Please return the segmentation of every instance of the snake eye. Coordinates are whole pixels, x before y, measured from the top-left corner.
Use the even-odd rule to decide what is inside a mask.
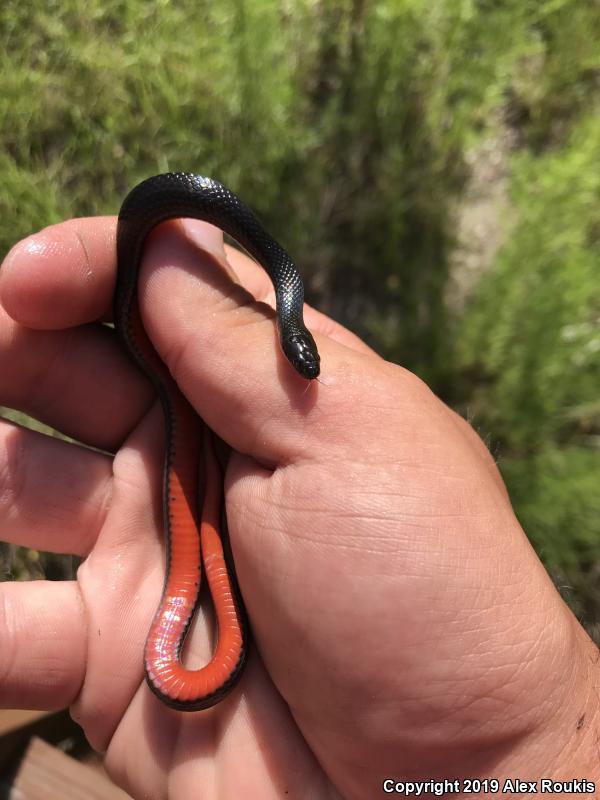
[[[286,356],[299,374],[307,380],[311,380],[317,377],[320,373],[320,358],[312,335],[307,330],[306,333],[297,333],[285,339],[282,343],[283,349]]]

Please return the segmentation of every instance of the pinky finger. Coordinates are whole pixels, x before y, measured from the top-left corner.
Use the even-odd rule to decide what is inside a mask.
[[[86,625],[84,608],[75,582],[30,581],[0,584],[0,639],[2,643],[0,650],[0,707],[45,710],[59,709],[71,705],[79,693],[85,673],[86,645]]]

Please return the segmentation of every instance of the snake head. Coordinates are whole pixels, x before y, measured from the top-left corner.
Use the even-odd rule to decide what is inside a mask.
[[[282,347],[285,354],[292,365],[301,376],[307,380],[311,380],[319,376],[320,370],[320,357],[314,340],[311,334],[307,331],[300,333],[296,333],[289,336],[282,340]]]

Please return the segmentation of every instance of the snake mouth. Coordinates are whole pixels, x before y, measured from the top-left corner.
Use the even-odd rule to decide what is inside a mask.
[[[301,373],[306,379],[311,380],[315,379],[319,376],[320,372],[320,364],[318,362],[308,365],[304,365],[303,369]]]

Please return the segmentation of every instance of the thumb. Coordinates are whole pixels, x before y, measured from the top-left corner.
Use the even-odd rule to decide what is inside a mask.
[[[311,417],[314,413],[319,386],[300,377],[286,360],[279,346],[274,311],[258,301],[238,283],[223,254],[212,246],[210,251],[201,249],[204,226],[194,225],[192,239],[188,226],[179,222],[169,222],[156,228],[148,240],[139,280],[139,301],[145,327],[159,355],[188,399],[209,426],[234,448],[272,466],[305,455],[312,446]]]

